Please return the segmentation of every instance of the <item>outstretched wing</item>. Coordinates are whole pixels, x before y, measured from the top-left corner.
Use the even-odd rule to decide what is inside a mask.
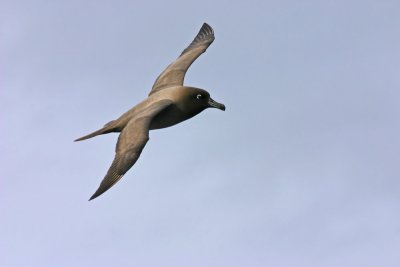
[[[201,28],[199,32],[190,45],[185,49],[183,51],[180,56],[165,69],[159,76],[156,80],[149,95],[168,87],[175,86],[183,85],[184,77],[188,69],[193,62],[203,53],[204,53],[209,46],[215,39],[213,29],[206,23],[204,23]]]
[[[149,106],[149,107],[129,121],[120,134],[116,147],[116,154],[111,166],[96,192],[91,196],[90,200],[94,199],[105,192],[121,179],[126,172],[133,166],[139,157],[144,147],[149,139],[149,127],[153,118],[163,110],[172,104],[172,101],[168,100],[161,100]]]

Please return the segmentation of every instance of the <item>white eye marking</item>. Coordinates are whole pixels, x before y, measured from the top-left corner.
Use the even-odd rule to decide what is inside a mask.
[[[201,93],[200,95],[199,93],[196,97],[197,99],[201,99],[202,97]]]

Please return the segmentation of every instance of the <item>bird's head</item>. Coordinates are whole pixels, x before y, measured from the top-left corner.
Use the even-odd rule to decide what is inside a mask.
[[[186,90],[184,97],[185,99],[185,106],[191,110],[200,112],[208,108],[216,108],[225,111],[225,105],[217,102],[211,98],[209,93],[206,90],[197,88],[189,87],[190,88],[185,88]]]

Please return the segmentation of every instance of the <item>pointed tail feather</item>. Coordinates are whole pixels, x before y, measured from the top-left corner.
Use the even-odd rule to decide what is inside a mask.
[[[94,137],[98,135],[104,134],[112,132],[112,129],[111,129],[107,127],[103,128],[94,132],[79,138],[73,141],[75,142],[84,140]]]

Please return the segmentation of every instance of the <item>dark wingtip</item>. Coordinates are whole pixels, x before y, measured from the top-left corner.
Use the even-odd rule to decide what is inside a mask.
[[[93,194],[89,199],[88,201],[90,201],[94,199],[95,197]]]
[[[90,201],[96,198],[102,194],[103,193],[99,193],[96,191],[90,198],[88,201]]]
[[[214,37],[214,31],[212,27],[208,24],[205,22],[204,22],[195,39],[195,40],[199,40],[205,38],[206,36],[210,36]]]
[[[215,38],[213,29],[212,28],[209,24],[205,23],[203,23],[203,24],[196,36],[191,43],[181,54],[182,55],[186,53],[186,52],[199,45],[201,45],[203,44],[208,46],[209,45],[213,42]]]
[[[200,30],[200,32],[204,30],[206,30],[210,33],[214,33],[213,29],[208,23],[204,22]]]

